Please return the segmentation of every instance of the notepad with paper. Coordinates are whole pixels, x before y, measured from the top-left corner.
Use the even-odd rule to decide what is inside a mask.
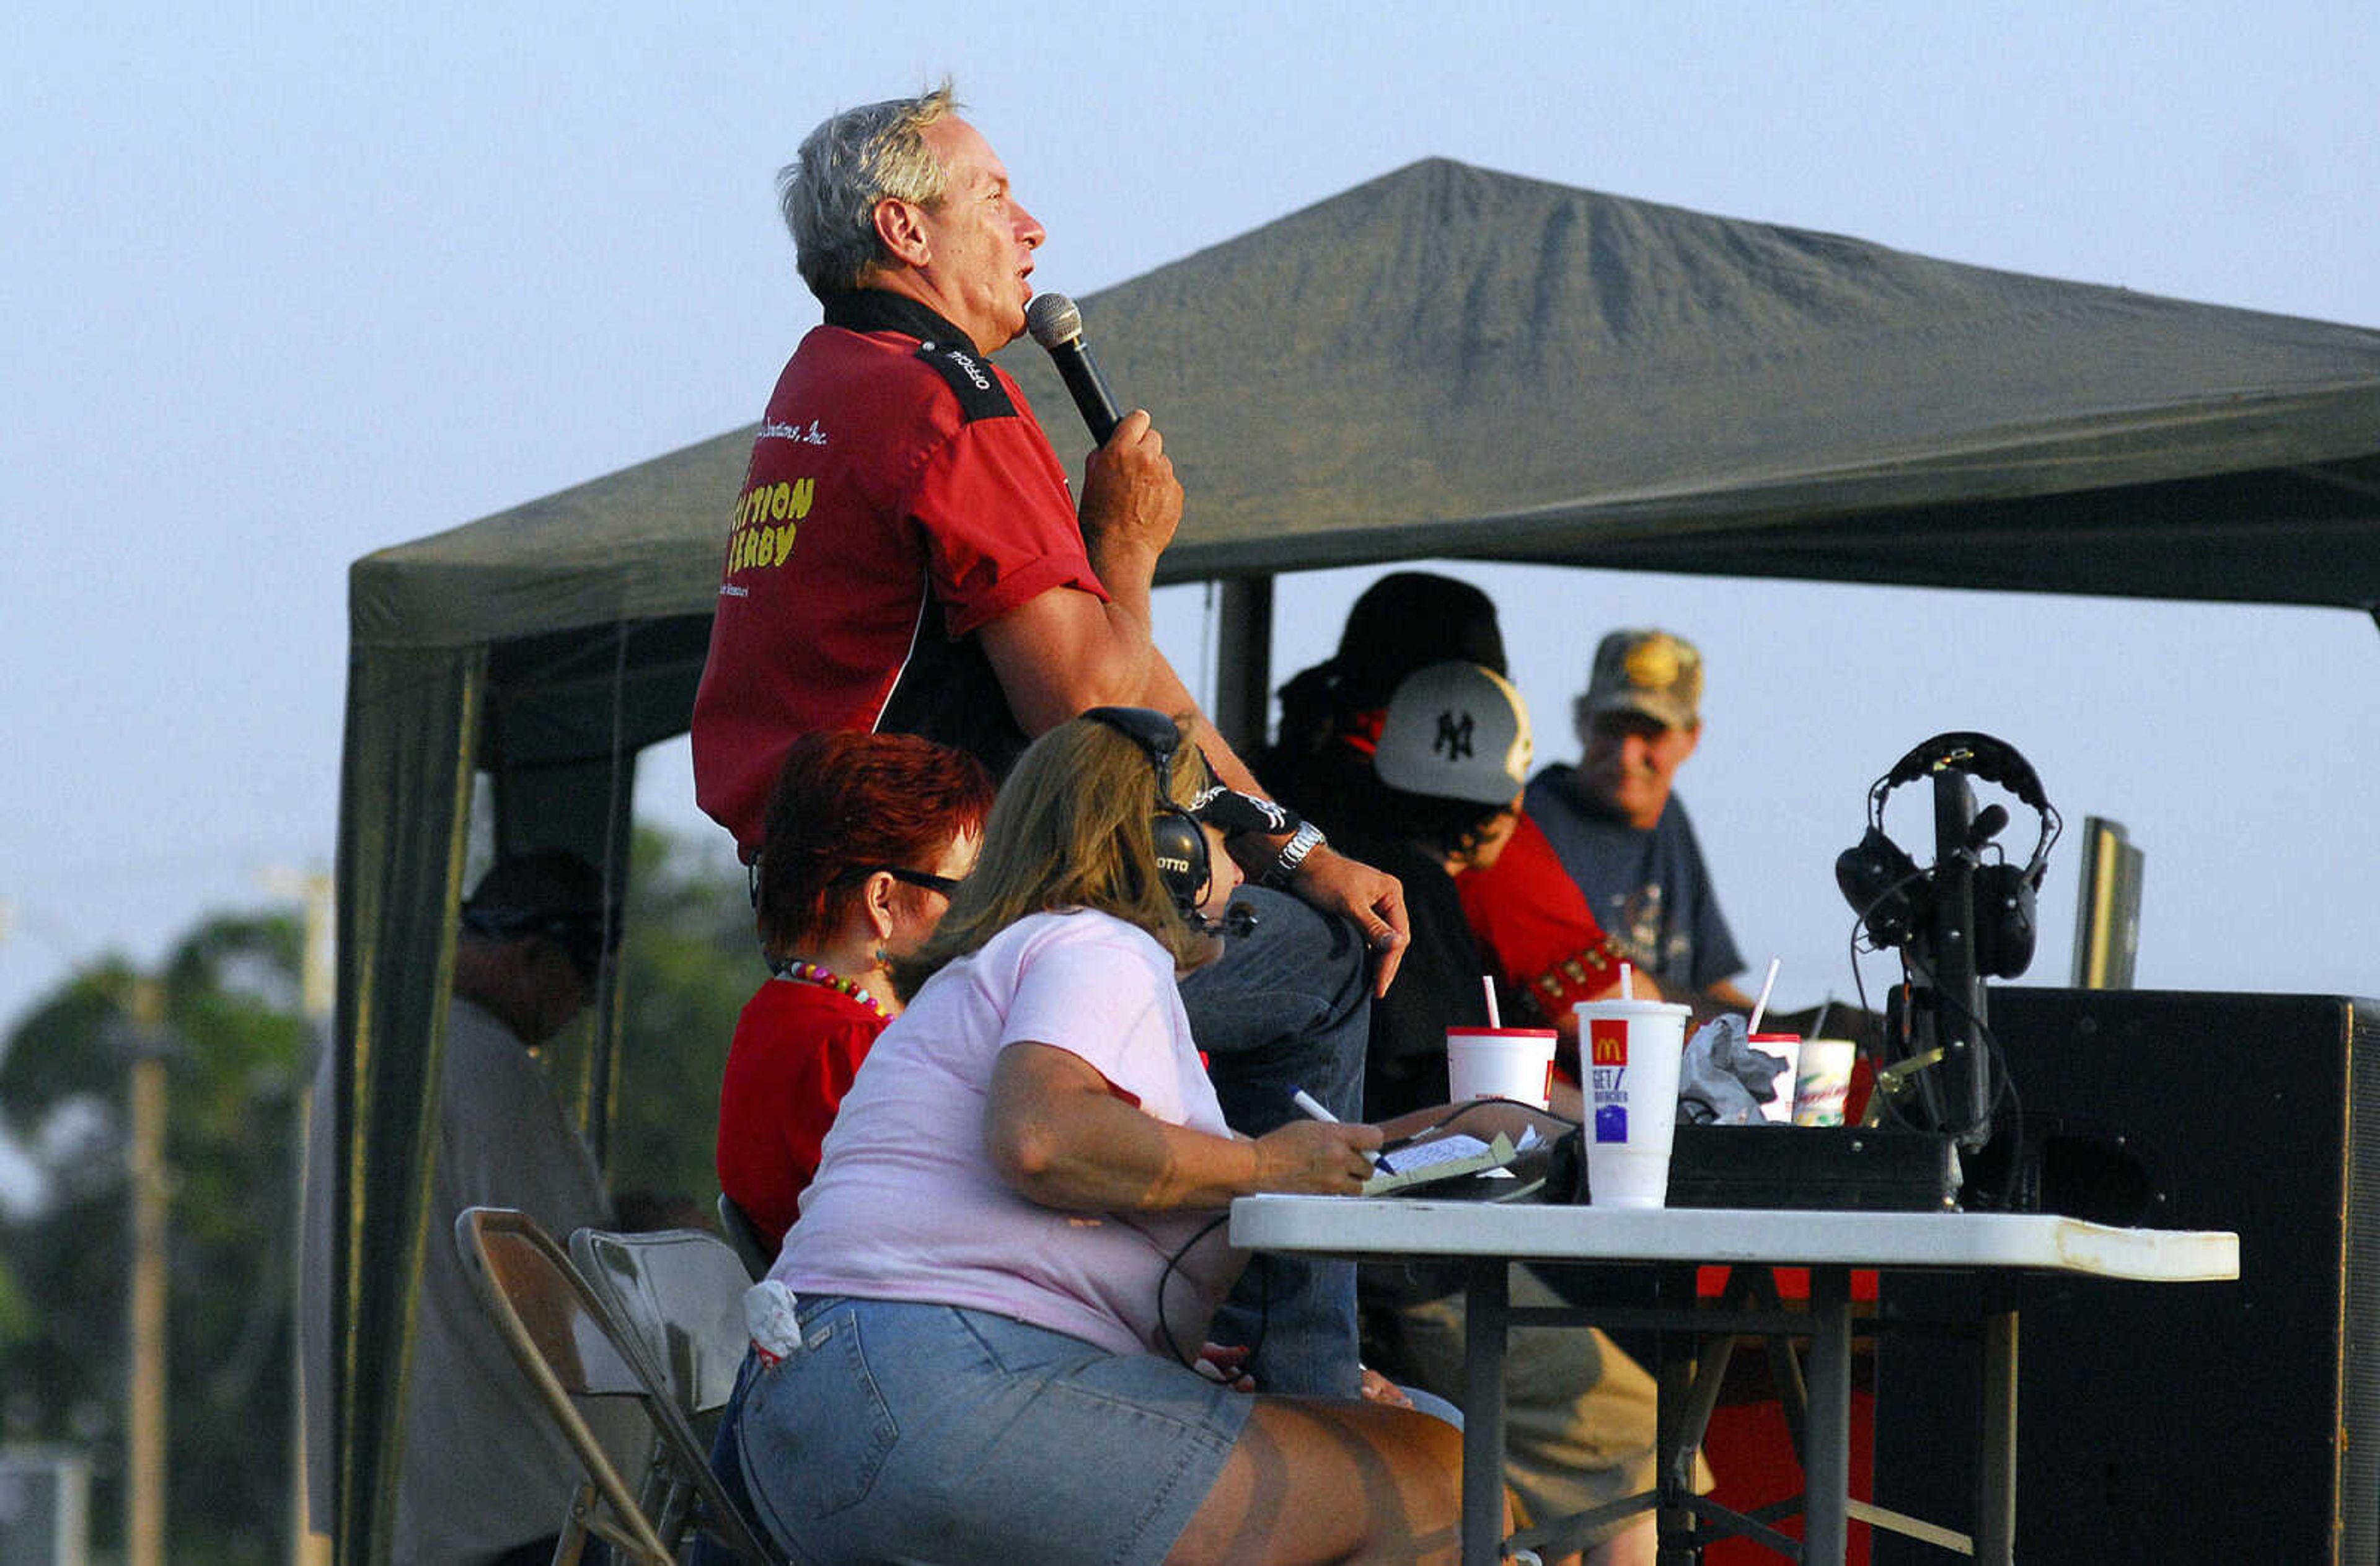
[[[1459,1134],[1384,1149],[1378,1171],[1361,1189],[1366,1196],[1387,1195],[1467,1176],[1501,1171],[1542,1141],[1532,1128],[1517,1146],[1501,1132],[1490,1141]]]

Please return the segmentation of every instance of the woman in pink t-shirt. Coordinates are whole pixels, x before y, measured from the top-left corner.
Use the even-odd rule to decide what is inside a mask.
[[[1390,1404],[1242,1395],[1193,1367],[1208,1320],[1244,1260],[1224,1244],[1223,1218],[1233,1196],[1263,1191],[1354,1194],[1380,1131],[1301,1120],[1251,1141],[1225,1126],[1195,1050],[1174,982],[1220,953],[1225,906],[1241,879],[1220,832],[1255,803],[1209,789],[1206,766],[1172,721],[1146,710],[1105,709],[1045,734],[1018,762],[990,815],[979,862],[904,980],[929,976],[868,1054],[843,1105],[771,1280],[794,1296],[796,1329],[760,1345],[723,1448],[777,1542],[800,1561],[899,1559],[1123,1561],[1452,1560],[1459,1507],[1460,1433],[1436,1418]]]
[[[889,965],[915,953],[936,926],[975,858],[993,794],[991,778],[972,756],[915,736],[834,730],[803,736],[789,748],[768,805],[764,842],[754,870],[756,927],[772,974],[746,1005],[737,1023],[722,1084],[715,1164],[722,1191],[737,1205],[771,1255],[796,1217],[800,1194],[817,1172],[821,1141],[869,1048],[901,1006]]]

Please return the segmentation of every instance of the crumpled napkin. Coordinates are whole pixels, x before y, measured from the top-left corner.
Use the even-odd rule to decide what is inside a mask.
[[[1787,1069],[1783,1059],[1755,1049],[1749,1043],[1747,1018],[1725,1014],[1702,1026],[1688,1043],[1682,1061],[1679,1113],[1680,1122],[1699,1124],[1768,1124],[1759,1106],[1777,1098],[1777,1078]]]

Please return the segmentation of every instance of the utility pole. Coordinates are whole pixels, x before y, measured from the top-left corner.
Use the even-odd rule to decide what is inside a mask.
[[[307,1256],[304,1190],[310,1136],[327,1133],[332,1123],[327,1105],[314,1104],[311,1077],[298,1086],[290,1255],[298,1258],[289,1295],[292,1363],[289,1465],[291,1487],[288,1518],[291,1566],[331,1566],[334,1557],[329,1518],[310,1518],[307,1463],[310,1450],[303,1390],[303,1319],[306,1268],[326,1264],[323,1258]],[[302,908],[304,936],[300,1001],[318,1053],[332,1047],[330,1030],[334,1003],[334,912],[333,878],[320,871],[302,872],[276,868],[263,872],[264,886],[276,894],[298,898]]]
[[[167,1213],[171,1183],[165,1160],[167,1036],[164,1029],[163,988],[155,978],[135,979],[131,997],[128,1171],[133,1205],[133,1250],[129,1308],[130,1371],[128,1414],[126,1560],[128,1566],[164,1566],[166,1484]]]

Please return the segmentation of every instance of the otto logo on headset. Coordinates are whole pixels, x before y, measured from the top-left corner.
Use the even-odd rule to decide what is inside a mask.
[[[1208,781],[1187,807],[1172,796],[1172,759],[1184,739],[1173,720],[1152,709],[1105,707],[1087,710],[1082,717],[1119,733],[1145,751],[1150,763],[1155,795],[1150,823],[1152,860],[1178,914],[1192,929],[1209,935],[1227,933],[1243,938],[1256,929],[1256,917],[1245,903],[1232,902],[1221,923],[1208,919],[1200,907],[1210,888],[1213,868],[1203,821],[1222,832],[1281,832],[1299,827],[1298,819],[1277,805]]]

